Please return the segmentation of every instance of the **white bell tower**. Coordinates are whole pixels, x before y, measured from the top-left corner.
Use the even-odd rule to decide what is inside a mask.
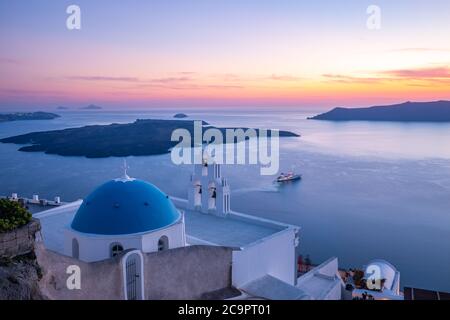
[[[194,164],[194,172],[191,177],[188,194],[189,208],[200,212],[224,216],[230,212],[230,188],[226,179],[221,176],[221,165],[214,163],[209,163],[205,159],[202,164]]]

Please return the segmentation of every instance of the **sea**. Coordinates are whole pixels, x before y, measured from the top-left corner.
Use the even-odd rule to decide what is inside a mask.
[[[231,186],[231,206],[233,210],[300,226],[300,254],[309,255],[314,265],[337,256],[341,268],[361,268],[373,259],[387,259],[401,272],[401,285],[450,292],[450,123],[410,123],[353,121],[339,122],[311,120],[306,118],[326,110],[273,108],[260,110],[219,109],[182,109],[192,119],[204,120],[214,126],[233,127],[248,127],[287,130],[300,134],[299,138],[280,138],[280,171],[294,170],[302,175],[302,181],[280,185],[274,182],[276,176],[262,176],[259,165],[224,165],[223,172]],[[27,197],[37,194],[42,198],[52,199],[59,195],[64,202],[81,199],[105,181],[121,176],[123,171],[123,158],[90,159],[82,157],[66,157],[41,153],[20,152],[18,145],[0,143],[0,196],[15,193]],[[0,138],[31,132],[52,130],[98,124],[127,123],[140,119],[173,119],[173,115],[181,110],[108,111],[58,111],[60,118],[42,121],[23,121],[0,123]],[[127,157],[128,175],[149,181],[168,194],[179,197],[186,197],[189,178],[193,168],[189,165],[174,165],[169,154],[153,156]]]

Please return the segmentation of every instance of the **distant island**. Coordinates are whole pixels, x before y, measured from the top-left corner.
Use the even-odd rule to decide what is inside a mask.
[[[80,108],[80,109],[85,110],[101,110],[102,108],[102,107],[92,104],[90,105],[89,105],[85,107]]]
[[[28,144],[19,149],[20,151],[31,152],[44,152],[48,154],[55,154],[65,156],[84,156],[90,158],[101,158],[113,156],[119,157],[130,156],[155,155],[168,153],[178,142],[171,141],[172,132],[176,129],[187,129],[194,136],[194,121],[188,120],[161,120],[147,119],[145,120],[137,120],[133,123],[125,124],[96,125],[52,131],[30,133],[7,138],[0,140],[3,143]],[[286,131],[279,131],[280,137],[298,137],[299,135]],[[213,129],[214,127],[203,121],[203,125]],[[228,128],[216,128],[224,132]],[[260,130],[256,129],[258,135]],[[248,128],[241,128],[245,130]]]
[[[336,108],[328,112],[309,118],[307,119],[318,120],[345,121],[359,120],[366,121],[388,121],[411,122],[450,122],[450,101],[440,100],[442,101],[426,102],[407,102],[400,104],[381,106],[376,106],[365,108]]]
[[[178,113],[174,115],[173,118],[181,119],[182,118],[186,118],[189,116],[183,113]]]
[[[55,109],[60,110],[67,110],[70,108],[63,106],[59,106]]]
[[[29,113],[18,113],[0,114],[0,122],[14,121],[31,120],[51,120],[60,117],[59,115],[53,113],[41,112],[31,112]]]

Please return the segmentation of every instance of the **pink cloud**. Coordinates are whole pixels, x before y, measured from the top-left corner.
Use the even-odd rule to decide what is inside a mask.
[[[290,75],[280,75],[272,74],[269,78],[270,80],[283,81],[298,81],[302,79],[302,78]]]
[[[449,52],[450,50],[450,49],[440,48],[432,48],[420,47],[416,47],[414,48],[402,48],[398,49],[390,50],[390,52]]]
[[[175,83],[188,81],[192,80],[191,78],[186,76],[174,77],[166,77],[158,78],[142,79],[135,77],[126,77],[104,76],[70,76],[65,79],[74,80],[86,81],[109,82],[124,82],[141,83],[145,84],[146,83]]]
[[[174,83],[190,81],[192,80],[192,78],[184,76],[185,77],[174,77],[156,78],[150,79],[144,82],[155,83]]]
[[[71,80],[91,81],[109,81],[128,82],[138,82],[139,80],[138,78],[134,77],[122,77],[102,76],[69,76],[71,77],[66,77]]]
[[[0,58],[0,64],[13,64],[15,65],[20,64],[20,61],[15,59],[7,58]]]
[[[417,79],[421,79],[423,78],[427,79],[440,78],[444,78],[450,79],[450,68],[446,67],[437,67],[433,68],[407,69],[391,70],[380,72],[383,74],[399,78]]]
[[[327,78],[326,82],[348,83],[377,83],[388,79],[385,78],[369,77],[356,77],[347,75],[337,74],[323,74],[322,77]]]
[[[401,80],[418,81],[424,81],[442,83],[446,83],[450,82],[450,67],[434,67],[432,68],[425,68],[405,69],[378,71],[374,77],[360,77],[348,75],[336,74],[323,74],[322,77],[326,79],[325,82],[344,83],[360,83],[367,84]]]

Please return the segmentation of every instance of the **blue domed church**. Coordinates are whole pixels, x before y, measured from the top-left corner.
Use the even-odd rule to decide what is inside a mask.
[[[297,258],[300,227],[231,210],[230,186],[222,171],[220,164],[206,161],[201,164],[195,164],[189,181],[186,181],[186,198],[170,197],[151,183],[129,177],[125,171],[122,177],[102,184],[81,200],[60,204],[54,208],[37,213],[33,216],[40,220],[42,242],[37,246],[36,254],[43,271],[42,289],[50,299],[220,299],[238,298],[245,299],[259,298],[274,299],[340,299],[342,283],[338,274],[337,259],[331,259],[300,277],[297,271]]]
[[[125,174],[122,178],[109,181],[100,186],[85,198],[76,213],[71,223],[65,231],[65,242],[64,246],[66,255],[87,262],[101,261],[116,256],[127,249],[137,249],[145,253],[165,250],[185,246],[185,230],[183,213],[178,210],[168,196],[151,183],[131,178]]]

